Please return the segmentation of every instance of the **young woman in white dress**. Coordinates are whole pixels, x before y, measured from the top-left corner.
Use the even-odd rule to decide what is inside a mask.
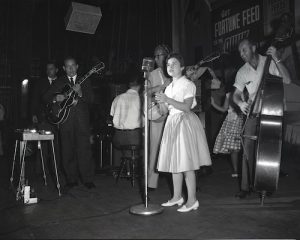
[[[211,160],[204,129],[198,117],[190,110],[197,105],[195,98],[196,88],[194,83],[186,78],[183,74],[184,66],[184,62],[182,56],[177,53],[173,53],[167,56],[167,71],[174,81],[166,88],[165,93],[156,93],[156,100],[160,103],[164,103],[165,111],[169,111],[162,138],[157,167],[158,171],[163,172],[168,172],[172,173],[173,184],[174,190],[172,199],[161,205],[166,207],[176,205],[181,206],[184,202],[182,195],[182,187],[184,177],[188,194],[186,203],[176,211],[183,212],[187,212],[192,210],[196,210],[199,206],[199,202],[196,198],[196,181],[195,170],[199,169],[202,165],[211,165]]]

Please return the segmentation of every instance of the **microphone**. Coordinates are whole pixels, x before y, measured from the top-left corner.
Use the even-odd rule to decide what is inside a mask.
[[[147,57],[143,59],[142,66],[142,71],[145,72],[151,72],[154,68],[154,60],[152,58],[148,57]]]

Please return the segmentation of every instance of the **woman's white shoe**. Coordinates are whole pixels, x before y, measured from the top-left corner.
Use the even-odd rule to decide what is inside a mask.
[[[169,201],[165,203],[162,203],[161,206],[168,207],[170,207],[176,205],[181,206],[183,204],[184,200],[182,197],[177,201],[173,202],[171,202]]]
[[[184,205],[180,208],[176,210],[179,212],[188,212],[192,210],[197,210],[199,206],[199,201],[197,200],[191,207],[187,208],[186,205]]]

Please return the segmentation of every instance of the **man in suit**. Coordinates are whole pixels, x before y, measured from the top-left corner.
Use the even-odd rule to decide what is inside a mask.
[[[43,100],[43,95],[49,90],[50,86],[54,83],[57,78],[58,67],[54,61],[49,61],[46,66],[46,71],[47,77],[38,79],[38,81],[35,85],[33,92],[32,102],[31,107],[32,120],[33,124],[36,124],[41,123],[47,121],[45,114],[45,108],[46,104]]]
[[[61,161],[59,147],[59,136],[57,127],[48,121],[46,115],[46,102],[42,99],[45,94],[55,82],[57,78],[58,69],[57,65],[55,61],[48,61],[46,65],[46,73],[47,77],[40,78],[36,83],[33,90],[31,109],[32,122],[34,126],[40,130],[51,131],[54,135],[54,142],[55,154],[60,184],[64,187],[65,180],[61,170]],[[41,141],[41,147],[43,152],[43,156],[45,163],[45,170],[47,175],[49,175],[50,166],[54,171],[54,166],[52,156],[51,148],[48,141]],[[36,166],[38,174],[41,174],[41,170],[42,168],[41,164],[40,155],[38,155],[37,164]]]
[[[80,85],[77,81],[81,78],[77,75],[78,65],[75,59],[71,57],[65,58],[63,68],[66,74],[56,80],[49,90],[44,96],[44,100],[48,102],[62,102],[66,97],[61,92],[66,85],[70,85],[76,93],[78,97],[78,101],[76,105],[72,106],[70,110],[69,115],[65,121],[59,125],[61,139],[62,155],[62,160],[68,183],[67,187],[71,188],[77,186],[79,178],[80,177],[85,187],[89,189],[96,187],[93,182],[94,172],[94,167],[91,150],[90,139],[89,104],[92,103],[94,97],[92,88],[89,79],[85,81]]]

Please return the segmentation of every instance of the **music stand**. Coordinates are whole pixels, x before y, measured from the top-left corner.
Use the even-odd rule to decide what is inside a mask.
[[[136,205],[131,207],[129,211],[131,214],[147,216],[154,215],[162,213],[163,209],[163,207],[157,204],[148,204],[148,188],[147,190],[148,182],[148,123],[148,82],[148,78],[151,68],[151,64],[154,65],[153,60],[150,58],[145,58],[143,61],[143,65],[142,69],[144,72],[144,79],[145,77],[144,86],[144,103],[145,115],[144,136],[144,168],[145,184],[144,188],[145,194],[145,203],[143,204]]]

